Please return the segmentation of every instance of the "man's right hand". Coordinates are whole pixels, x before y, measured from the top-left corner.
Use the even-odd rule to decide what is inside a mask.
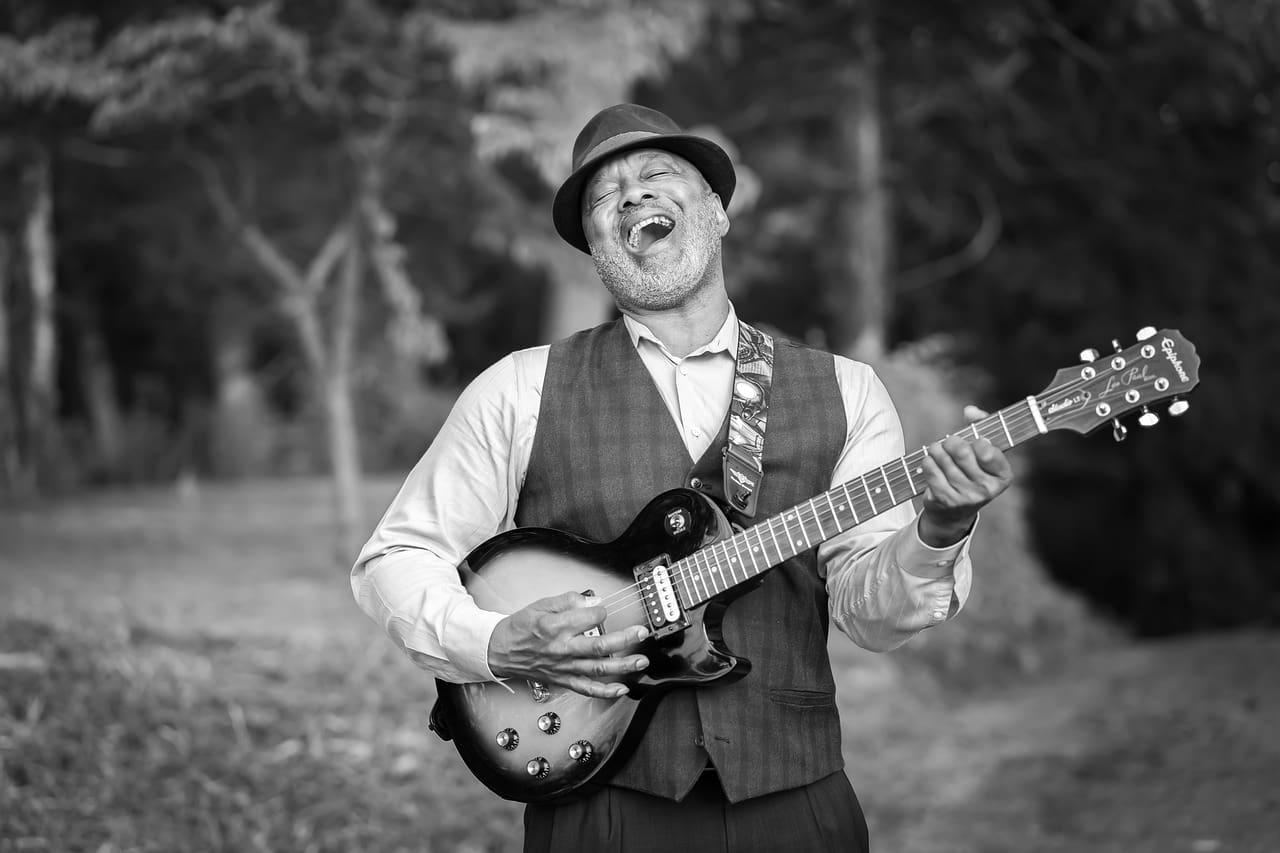
[[[628,688],[616,679],[641,671],[649,665],[644,655],[630,654],[649,633],[643,626],[634,626],[597,636],[584,636],[585,632],[605,623],[607,610],[594,599],[575,592],[538,600],[501,620],[494,629],[487,652],[490,669],[499,679],[516,677],[561,685],[587,696],[609,699],[626,695]]]

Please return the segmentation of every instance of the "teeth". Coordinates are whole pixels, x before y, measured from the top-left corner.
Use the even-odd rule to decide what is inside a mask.
[[[639,249],[639,236],[644,227],[654,224],[660,224],[670,229],[674,228],[674,223],[670,218],[663,215],[655,215],[646,218],[633,225],[629,231],[627,240],[630,247],[634,250]]]

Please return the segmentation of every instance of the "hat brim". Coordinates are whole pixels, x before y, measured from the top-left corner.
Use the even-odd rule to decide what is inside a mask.
[[[586,253],[590,252],[582,225],[581,195],[585,184],[605,160],[624,152],[637,149],[651,148],[669,151],[683,157],[695,166],[727,208],[736,185],[736,174],[731,159],[717,144],[705,138],[688,134],[662,134],[636,132],[621,134],[604,142],[566,179],[557,192],[553,204],[553,221],[557,231],[569,244]]]

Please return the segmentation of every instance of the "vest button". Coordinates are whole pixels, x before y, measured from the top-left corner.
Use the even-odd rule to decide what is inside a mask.
[[[703,481],[697,477],[693,477],[690,481],[690,486],[695,489],[701,489],[703,486]]]
[[[700,734],[694,738],[694,744],[699,747],[704,746],[704,737]]]

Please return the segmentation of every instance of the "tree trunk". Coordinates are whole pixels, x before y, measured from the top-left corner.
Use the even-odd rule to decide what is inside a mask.
[[[837,297],[838,317],[832,336],[833,349],[864,361],[876,359],[886,351],[891,317],[890,268],[892,233],[890,201],[885,182],[884,130],[879,97],[879,56],[873,29],[874,0],[857,0],[850,63],[846,71],[844,108],[836,118],[837,144],[845,159],[843,172],[853,177],[853,186],[841,202],[837,218],[845,251],[841,271],[849,291]]]
[[[18,476],[20,455],[18,443],[15,391],[11,380],[14,361],[12,354],[13,339],[10,334],[10,289],[11,283],[10,266],[12,258],[11,245],[8,234],[0,230],[0,497],[15,491]]]
[[[22,228],[23,257],[27,290],[29,347],[23,375],[17,385],[21,400],[17,408],[19,416],[20,478],[22,488],[38,488],[44,462],[51,459],[55,441],[57,401],[56,368],[55,300],[56,288],[53,220],[52,159],[49,149],[41,143],[32,143],[22,167],[23,200],[25,207]]]
[[[95,316],[88,310],[82,312],[79,327],[80,342],[79,373],[89,420],[98,472],[111,479],[121,476],[123,440],[122,419],[115,387],[115,377],[109,355]]]
[[[350,237],[340,271],[333,317],[331,356],[322,377],[322,383],[335,507],[338,523],[336,547],[339,561],[349,563],[354,560],[365,531],[362,504],[362,474],[352,389],[353,351],[357,314],[357,299],[363,283],[364,267],[358,236],[354,232]],[[358,227],[353,219],[353,233]]]

